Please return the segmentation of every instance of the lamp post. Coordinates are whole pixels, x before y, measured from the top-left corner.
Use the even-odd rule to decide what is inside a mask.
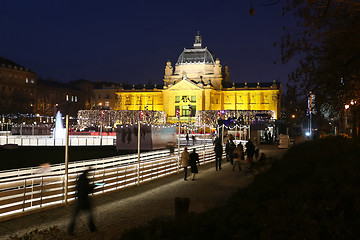
[[[348,104],[346,105],[345,106],[345,132],[347,135],[347,110],[348,110],[350,106]]]
[[[141,110],[139,114],[138,127],[138,137],[137,135],[138,139],[138,166],[137,170],[138,182],[138,186],[140,183],[140,151],[141,131],[140,132],[141,128],[141,121],[143,116],[143,112]]]
[[[66,136],[65,153],[65,176],[64,197],[65,205],[67,205],[68,199],[67,197],[68,193],[68,156],[69,138],[69,117],[70,116],[66,115]]]
[[[180,123],[181,125],[180,118],[180,109],[177,109],[176,112],[176,116],[178,119],[178,165],[177,163],[178,167],[178,174],[180,170],[179,170],[180,154],[180,135],[181,127]]]

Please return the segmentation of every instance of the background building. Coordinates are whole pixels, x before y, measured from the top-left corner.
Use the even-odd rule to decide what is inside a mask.
[[[34,113],[36,93],[37,79],[37,74],[31,70],[12,61],[1,56],[0,61],[0,114]]]
[[[145,85],[141,86],[123,87],[116,92],[118,96],[116,110],[147,110],[164,111],[168,122],[177,122],[178,120],[176,113],[180,112],[180,121],[185,122],[195,122],[196,111],[230,110],[237,111],[239,110],[272,112],[271,119],[277,119],[280,115],[280,106],[282,90],[281,84],[276,82],[248,84],[246,83],[230,83],[229,76],[229,70],[227,66],[221,66],[220,60],[215,58],[208,48],[203,46],[199,32],[195,37],[195,41],[191,49],[184,49],[180,55],[174,69],[169,61],[165,65],[164,86],[150,86]]]
[[[55,117],[57,111],[61,111],[63,115],[68,115],[76,117],[78,110],[87,109],[92,105],[93,100],[92,85],[89,88],[89,82],[85,85],[86,81],[75,81],[68,84],[62,83],[48,79],[40,79],[35,72],[11,60],[1,57],[0,60],[0,113],[2,116],[1,122],[16,122],[20,123],[24,122],[29,123],[50,123],[52,117]]]
[[[93,92],[93,98],[94,102],[93,107],[95,109],[109,109],[107,110],[115,109],[117,104],[117,97],[116,92],[120,87],[121,85],[119,84],[107,82],[97,82],[99,83],[94,83]]]

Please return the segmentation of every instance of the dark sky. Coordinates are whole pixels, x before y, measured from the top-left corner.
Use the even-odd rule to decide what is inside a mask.
[[[251,1],[244,0],[230,1],[158,1],[56,0],[26,0],[22,1],[12,0],[0,0],[0,55],[5,57],[33,70],[44,79],[48,77],[64,82],[83,78],[93,81],[106,81],[136,83],[162,83],[166,61],[170,60],[174,64],[184,48],[191,48],[198,29],[203,37],[203,42],[220,60],[222,65],[228,65],[230,70],[230,79],[234,82],[267,82],[277,79],[284,83],[287,81],[287,75],[293,67],[280,65],[280,48],[273,48],[273,41],[279,42],[282,34],[282,27],[287,21],[281,17],[281,4],[264,7],[259,4],[273,2],[269,0],[254,0],[255,16],[249,15]]]

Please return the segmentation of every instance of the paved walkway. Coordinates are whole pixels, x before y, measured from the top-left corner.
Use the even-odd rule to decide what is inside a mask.
[[[91,234],[88,228],[86,216],[81,215],[76,224],[75,231],[75,236],[68,236],[66,233],[66,228],[70,220],[73,206],[56,208],[28,215],[18,218],[2,222],[0,222],[0,239],[9,239],[9,236],[16,234],[20,236],[35,229],[45,229],[56,225],[60,232],[57,236],[61,239],[118,239],[123,231],[126,229],[141,225],[155,218],[165,216],[174,216],[175,213],[174,202],[175,197],[186,197],[190,198],[190,212],[202,212],[210,209],[218,205],[225,203],[226,199],[239,189],[244,188],[253,180],[255,174],[249,174],[245,175],[244,172],[232,171],[232,166],[223,160],[223,167],[221,171],[215,171],[215,163],[211,163],[200,167],[196,181],[184,181],[182,172],[134,187],[98,196],[93,199],[95,220],[98,231]],[[261,145],[259,150],[269,156],[280,158],[286,150],[279,149],[275,146],[271,146]]]

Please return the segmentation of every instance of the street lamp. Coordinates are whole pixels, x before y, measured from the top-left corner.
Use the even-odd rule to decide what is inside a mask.
[[[190,130],[191,121],[192,111],[192,107],[189,103],[188,107],[189,105],[189,128]]]

